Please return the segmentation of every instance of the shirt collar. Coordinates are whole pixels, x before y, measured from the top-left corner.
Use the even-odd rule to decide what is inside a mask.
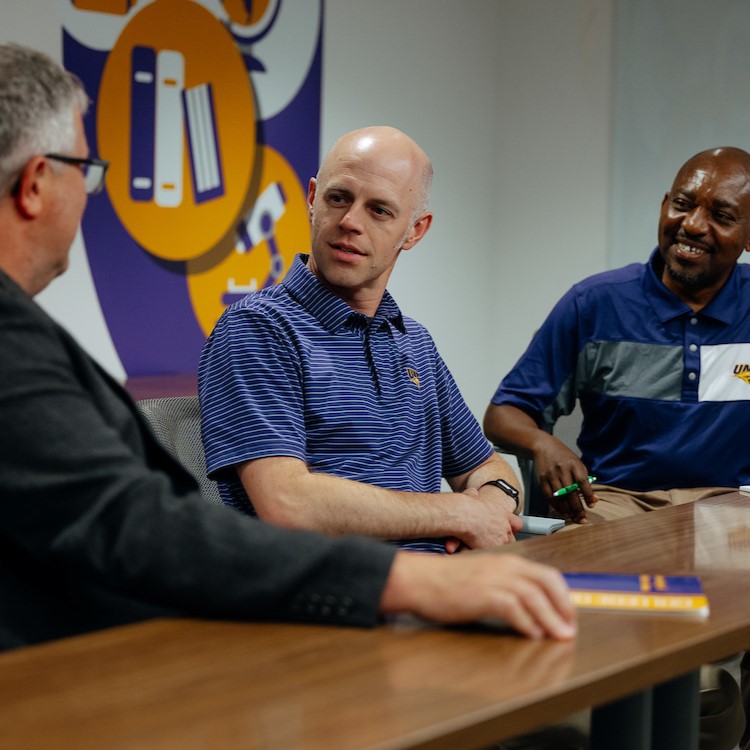
[[[653,252],[648,262],[644,282],[644,290],[661,322],[665,323],[682,315],[696,315],[691,307],[678,297],[665,286],[661,278],[662,264],[658,246]],[[735,267],[724,285],[706,307],[700,311],[698,315],[711,318],[728,325],[736,314],[740,290],[739,285],[739,275]]]
[[[309,312],[327,329],[333,332],[344,328],[348,321],[354,317],[366,320],[365,316],[355,311],[341,299],[323,285],[307,268],[309,254],[298,254],[281,283],[292,297]],[[403,333],[406,332],[401,312],[392,296],[386,290],[371,324],[377,329],[385,324],[395,327]]]

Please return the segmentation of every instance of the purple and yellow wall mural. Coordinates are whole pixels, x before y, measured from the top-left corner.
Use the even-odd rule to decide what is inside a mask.
[[[93,103],[84,123],[92,153],[110,161],[105,193],[90,199],[82,224],[83,241],[100,305],[116,350],[128,376],[196,371],[200,347],[224,308],[250,291],[279,282],[295,253],[309,249],[309,232],[305,202],[307,181],[317,170],[319,155],[323,0],[70,0],[63,13],[63,64],[82,79]]]

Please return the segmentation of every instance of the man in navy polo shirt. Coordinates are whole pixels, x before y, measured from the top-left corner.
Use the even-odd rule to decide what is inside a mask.
[[[312,237],[311,254],[298,256],[281,284],[249,295],[225,311],[205,346],[200,362],[199,383],[208,471],[218,480],[224,502],[277,524],[340,534],[353,532],[395,541],[412,549],[452,552],[462,547],[481,548],[510,542],[520,525],[514,472],[493,450],[466,405],[425,327],[403,315],[385,287],[400,253],[415,246],[429,229],[433,215],[426,209],[433,170],[428,157],[412,139],[392,127],[371,127],[349,133],[335,143],[308,189],[308,205]],[[441,476],[454,491],[441,493]]]
[[[747,426],[750,422],[750,266],[736,263],[744,251],[750,250],[750,154],[736,148],[717,148],[694,155],[680,170],[662,202],[657,247],[648,262],[598,274],[575,285],[555,307],[513,370],[502,380],[485,415],[485,434],[504,448],[533,459],[542,490],[562,517],[578,523],[611,519],[720,494],[750,482],[750,454],[747,449]],[[578,398],[584,417],[578,444],[582,454],[580,458],[549,433],[558,416],[571,412]],[[579,482],[581,490],[554,497],[555,491]],[[588,475],[596,477],[601,484],[589,485]]]
[[[575,285],[556,305],[522,357],[499,386],[485,414],[484,429],[489,438],[506,449],[533,460],[542,490],[557,512],[572,524],[608,520],[721,494],[750,482],[750,453],[747,447],[747,427],[750,423],[750,265],[736,263],[743,252],[750,250],[750,153],[726,146],[697,153],[682,166],[661,205],[657,247],[648,262],[598,274]],[[713,689],[701,703],[701,748],[735,747],[743,719],[736,688],[729,674],[706,669],[702,685]],[[571,412],[578,398],[584,418],[578,441],[581,458],[550,434],[557,417]],[[750,715],[750,658],[745,656],[742,669],[746,711]],[[581,489],[555,497],[553,492],[576,483]],[[742,739],[742,748],[750,748],[750,726]],[[589,475],[599,480],[592,485],[586,480]]]

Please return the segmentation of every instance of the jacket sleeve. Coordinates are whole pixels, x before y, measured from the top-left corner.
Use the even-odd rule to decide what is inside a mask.
[[[0,285],[0,473],[2,512],[0,527],[6,548],[33,565],[112,592],[193,615],[236,618],[299,620],[370,626],[376,622],[378,602],[395,550],[372,540],[353,538],[334,539],[307,532],[282,530],[202,500],[192,478],[158,446],[129,399],[56,323],[17,290]]]

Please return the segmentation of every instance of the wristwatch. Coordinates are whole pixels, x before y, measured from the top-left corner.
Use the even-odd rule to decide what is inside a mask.
[[[503,491],[515,501],[515,507],[514,512],[518,509],[520,502],[519,497],[519,491],[514,487],[502,479],[496,479],[484,483],[482,486],[492,485]]]

